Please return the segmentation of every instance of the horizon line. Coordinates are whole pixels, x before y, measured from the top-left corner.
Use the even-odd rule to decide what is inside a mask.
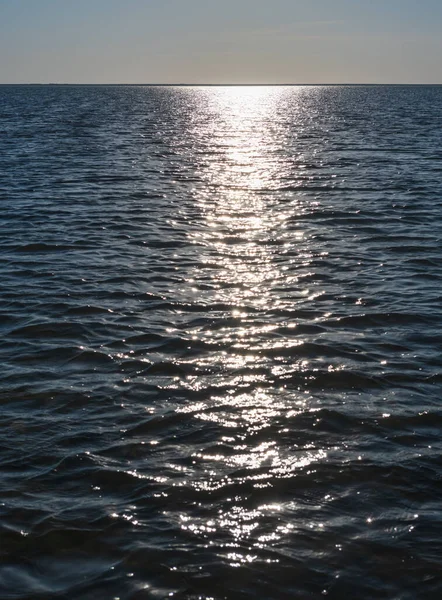
[[[407,82],[402,83],[357,82],[359,83],[346,82],[324,83],[319,82],[315,83],[187,83],[183,82],[177,83],[109,83],[62,82],[0,82],[0,86],[96,86],[129,86],[152,87],[288,87],[329,86],[442,86],[442,82],[415,83]]]

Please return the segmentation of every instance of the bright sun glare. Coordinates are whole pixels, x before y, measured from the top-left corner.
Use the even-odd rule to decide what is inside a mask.
[[[194,190],[195,200],[203,219],[203,225],[193,233],[195,243],[200,245],[202,266],[191,278],[205,281],[207,292],[203,299],[211,306],[235,306],[225,327],[212,327],[204,331],[197,328],[189,333],[210,344],[230,347],[230,352],[208,357],[207,365],[219,364],[224,374],[223,386],[228,373],[233,373],[231,393],[212,397],[210,402],[186,406],[183,410],[192,412],[196,418],[218,424],[229,432],[238,430],[227,439],[235,443],[236,453],[227,459],[222,455],[202,453],[197,458],[207,465],[208,479],[194,483],[198,489],[216,489],[229,483],[227,474],[233,468],[245,470],[244,480],[252,481],[255,487],[268,487],[273,478],[290,477],[293,471],[325,459],[325,452],[312,449],[293,455],[282,451],[276,442],[266,443],[254,441],[253,436],[269,427],[274,420],[288,415],[285,402],[278,401],[274,390],[264,387],[248,392],[247,387],[260,383],[260,350],[284,348],[288,340],[271,337],[276,325],[269,325],[265,316],[282,307],[288,300],[282,296],[285,285],[297,286],[297,279],[279,265],[278,258],[286,245],[303,236],[286,230],[291,213],[273,194],[275,182],[281,179],[281,163],[280,152],[287,97],[284,88],[260,87],[224,87],[193,90],[212,118],[194,125],[191,136],[199,140],[198,150],[204,158],[205,167],[199,174],[205,184]],[[208,537],[218,531],[229,531],[233,545],[250,539],[261,518],[267,513],[282,509],[277,505],[269,505],[251,512],[238,505],[209,522],[182,515],[182,527],[200,536]],[[232,566],[256,559],[253,551],[283,536],[288,531],[276,530],[270,536],[257,538],[247,554],[232,552],[228,555]],[[291,416],[307,409],[307,396],[301,396],[292,403]],[[251,437],[246,438],[240,433],[245,425]],[[301,362],[298,369],[303,370],[306,366]],[[189,385],[199,386],[197,379]]]

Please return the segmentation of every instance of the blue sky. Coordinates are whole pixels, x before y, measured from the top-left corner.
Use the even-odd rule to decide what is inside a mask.
[[[0,0],[0,82],[169,83],[191,82],[196,83],[300,83],[367,82],[442,83],[442,0],[129,0]]]

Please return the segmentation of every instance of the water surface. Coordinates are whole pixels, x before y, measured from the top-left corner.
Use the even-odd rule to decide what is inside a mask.
[[[0,597],[4,600],[76,599],[206,599],[381,598],[409,600],[441,598],[442,513],[441,508],[442,427],[441,388],[442,87],[121,87],[5,86],[0,88],[0,405]]]

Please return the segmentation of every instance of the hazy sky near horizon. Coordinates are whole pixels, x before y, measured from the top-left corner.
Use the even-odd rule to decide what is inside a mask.
[[[318,83],[351,82],[396,83],[442,83],[442,0],[27,0],[0,0],[0,83],[48,82],[85,83]]]

